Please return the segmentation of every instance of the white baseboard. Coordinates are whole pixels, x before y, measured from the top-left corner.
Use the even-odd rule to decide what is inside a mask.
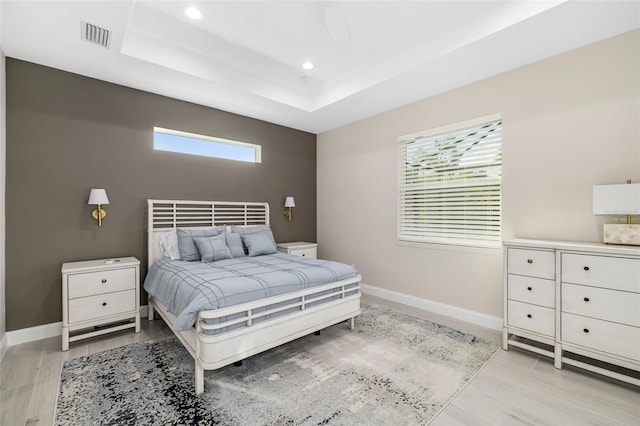
[[[503,318],[497,317],[482,313],[414,296],[365,284],[361,284],[362,293],[367,294],[427,311],[457,319],[494,330],[502,331],[503,325]]]
[[[58,322],[16,330],[6,332],[8,346],[12,346],[57,336],[61,336],[62,322]]]
[[[57,336],[61,336],[62,332],[62,322],[57,322],[55,323],[51,323],[7,332],[4,339],[6,342],[5,348],[16,345]],[[148,306],[144,305],[140,307],[140,314],[141,318],[147,318]],[[0,351],[4,352],[3,349],[2,343],[0,340]]]
[[[8,346],[7,339],[8,341],[7,336],[5,332],[2,337],[2,339],[0,339],[0,361],[1,361],[5,353]]]

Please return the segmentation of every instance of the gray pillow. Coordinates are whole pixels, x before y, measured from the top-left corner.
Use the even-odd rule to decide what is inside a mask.
[[[253,234],[264,234],[268,236],[272,242],[275,247],[276,243],[273,234],[269,225],[256,225],[254,226],[241,227],[239,226],[232,226],[231,229],[232,233],[237,233],[243,236]],[[243,242],[245,246],[245,253],[248,253],[248,248],[243,237]]]
[[[197,247],[201,257],[201,262],[211,262],[220,260],[233,258],[231,251],[226,244],[226,233],[222,233],[218,235],[210,237],[192,237]]]
[[[178,240],[178,246],[181,259],[185,261],[200,261],[200,254],[197,247],[192,237],[210,237],[218,235],[226,231],[226,227],[215,227],[208,229],[184,229],[178,228],[176,232]]]
[[[277,252],[277,247],[271,236],[271,238],[265,233],[255,233],[251,234],[242,235],[242,239],[244,244],[248,250],[248,254],[250,257],[254,256],[272,254]]]
[[[240,234],[236,233],[226,233],[226,244],[229,248],[233,257],[235,258],[240,257],[245,257],[246,255]]]

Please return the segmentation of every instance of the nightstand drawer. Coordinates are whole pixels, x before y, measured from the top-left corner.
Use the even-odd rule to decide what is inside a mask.
[[[128,290],[119,292],[97,295],[69,300],[68,305],[68,322],[72,324],[85,321],[92,320],[128,312],[136,311],[136,303],[135,290]]]
[[[297,249],[290,249],[288,254],[304,257],[315,259],[317,258],[317,248],[313,247],[315,248]]]
[[[135,289],[136,283],[136,268],[126,268],[124,269],[117,269],[75,274],[68,275],[68,297],[71,299],[100,294],[120,291],[124,290]]]
[[[555,281],[544,279],[518,275],[508,274],[508,299],[553,308],[555,307]]]
[[[514,301],[508,301],[508,325],[548,336],[553,337],[555,333],[555,309],[543,307]]]
[[[562,253],[562,281],[577,284],[583,284],[598,287],[609,288],[633,292],[640,292],[640,260],[616,257],[596,256],[591,255],[567,254]]]
[[[629,358],[640,361],[640,328],[566,313],[562,313],[562,340],[565,342],[582,346],[586,348],[593,349],[612,354]]]
[[[640,294],[613,290],[587,286],[562,283],[562,311],[584,316],[602,319],[609,321],[640,327]]]
[[[509,248],[507,255],[507,272],[510,274],[515,274],[546,279],[555,279],[555,255],[553,251],[549,251],[522,249]]]

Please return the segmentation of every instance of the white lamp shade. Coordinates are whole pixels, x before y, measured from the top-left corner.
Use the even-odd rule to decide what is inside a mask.
[[[593,186],[593,215],[636,215],[640,214],[640,183],[635,184],[598,185]]]
[[[295,197],[290,196],[286,197],[284,205],[285,208],[295,207],[295,203],[294,198]]]
[[[88,202],[89,205],[96,205],[100,204],[102,205],[109,204],[109,201],[105,189],[91,189],[91,190]]]

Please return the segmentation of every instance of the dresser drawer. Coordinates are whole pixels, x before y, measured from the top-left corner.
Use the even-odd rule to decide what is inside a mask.
[[[632,292],[640,292],[640,259],[634,259],[600,256],[562,253],[562,282],[608,288],[622,290]]]
[[[597,318],[619,323],[635,326],[640,326],[640,294],[572,284],[562,283],[562,311],[589,317]]]
[[[97,295],[69,300],[68,305],[68,322],[71,324],[128,312],[132,312],[136,310],[136,303],[135,290],[128,290],[119,292]]]
[[[508,325],[516,327],[552,337],[555,335],[555,310],[553,309],[515,301],[507,301],[507,308],[508,312],[507,317]]]
[[[67,281],[68,289],[68,297],[71,299],[93,295],[114,292],[131,289],[135,289],[136,283],[136,268],[125,268],[123,269],[118,269],[72,274],[68,275]]]
[[[548,251],[524,249],[509,248],[507,255],[507,272],[510,274],[515,274],[546,279],[555,279],[555,255],[553,251]]]
[[[640,362],[640,328],[566,313],[562,313],[562,341],[582,346],[588,349],[593,349],[612,354],[633,359]]]
[[[313,247],[315,248],[297,249],[291,249],[289,250],[289,254],[308,258],[316,259],[317,257],[317,248]]]
[[[553,308],[555,307],[555,281],[544,279],[518,275],[508,274],[508,299]]]

